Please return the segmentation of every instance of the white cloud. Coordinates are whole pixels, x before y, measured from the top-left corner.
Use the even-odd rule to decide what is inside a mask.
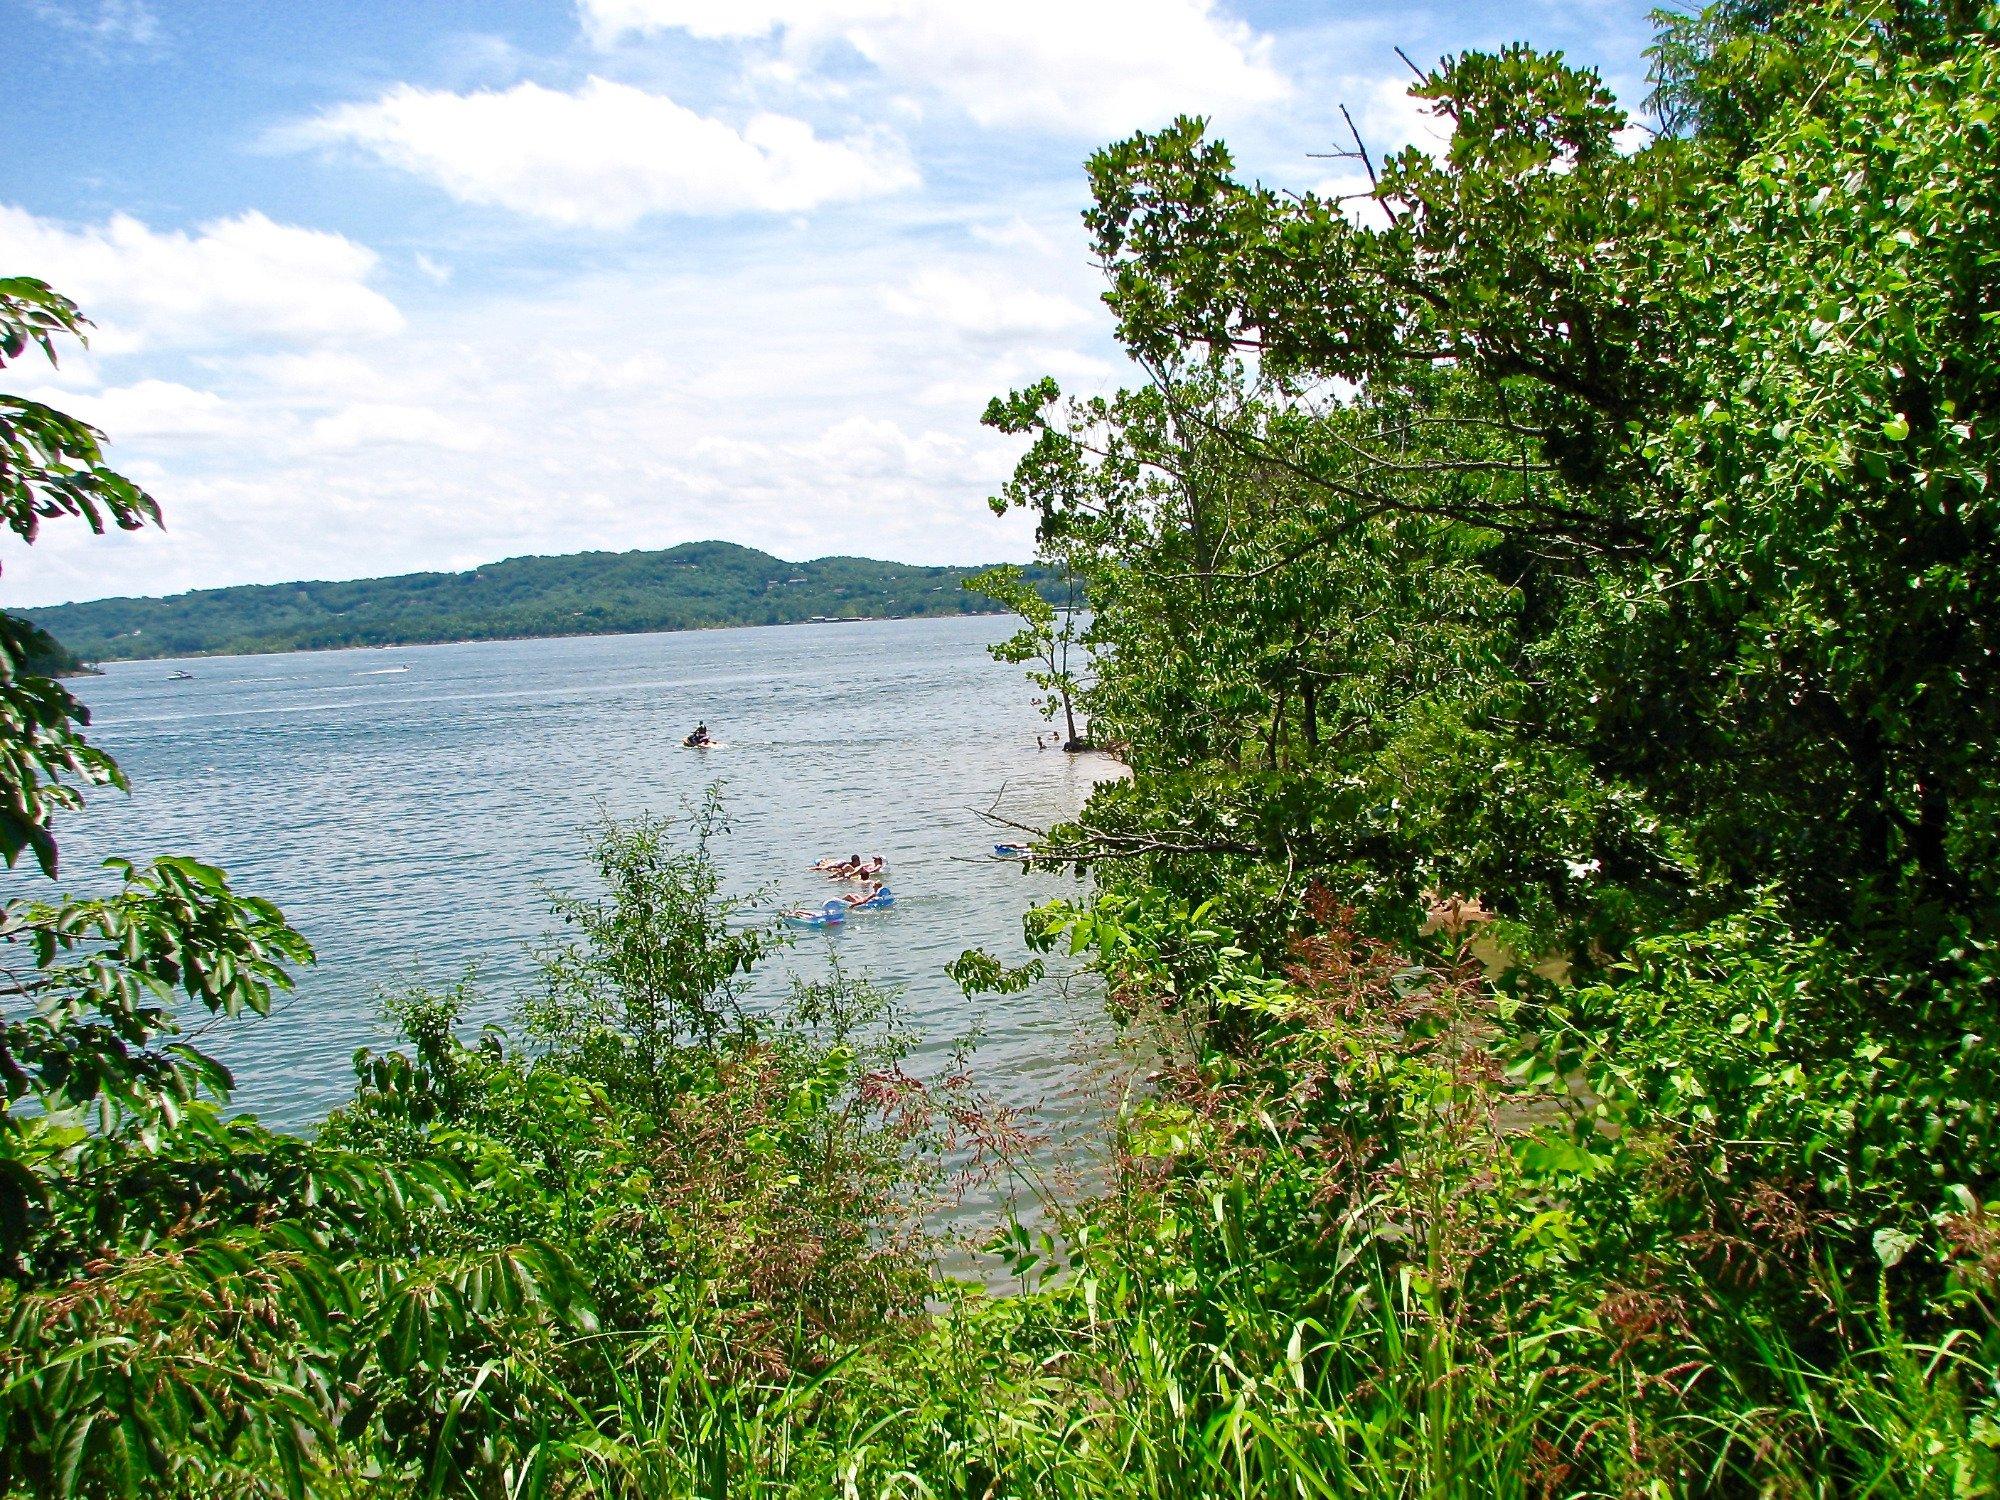
[[[922,485],[948,483],[967,462],[968,446],[965,434],[932,429],[912,434],[899,421],[855,413],[810,436],[791,439],[775,445],[719,435],[703,436],[692,445],[688,455],[710,479],[727,478],[733,486],[767,481],[774,470],[814,474],[816,491],[822,498],[851,499],[855,486],[872,486],[881,481],[910,481]]]
[[[1657,130],[1636,118],[1630,121],[1614,135],[1614,142],[1618,151],[1625,155],[1635,154],[1654,143],[1659,137]]]
[[[147,377],[129,385],[90,391],[75,390],[73,380],[63,388],[49,387],[31,391],[28,395],[121,438],[181,438],[225,435],[242,427],[240,416],[215,392],[197,389],[175,382]]]
[[[587,26],[602,46],[627,36],[679,31],[698,38],[748,41],[774,37],[790,61],[822,58],[843,44],[899,84],[936,91],[984,126],[1024,126],[1095,135],[1118,134],[1186,112],[1209,113],[1272,104],[1287,96],[1288,85],[1272,63],[1270,39],[1220,11],[1213,0],[1014,0],[1000,5],[965,0],[731,0],[581,0]]]
[[[1024,217],[1017,215],[1006,221],[999,223],[976,223],[968,227],[973,238],[997,248],[1025,250],[1043,256],[1056,254],[1057,244],[1051,236],[1027,221]]]
[[[504,556],[651,547],[718,536],[795,558],[850,552],[926,563],[1026,557],[1032,534],[1022,518],[994,519],[983,503],[1007,475],[1017,443],[978,425],[984,399],[1052,367],[1104,367],[1101,319],[1076,323],[1095,277],[1079,259],[1027,285],[989,250],[868,229],[815,235],[807,258],[787,231],[752,254],[691,266],[660,246],[636,242],[594,269],[523,288],[460,269],[450,295],[414,303],[404,338],[299,348],[245,334],[236,346],[168,360],[152,352],[98,355],[87,387],[65,368],[66,402],[106,426],[112,464],[145,480],[164,508],[168,529],[106,539],[52,525],[32,549],[0,539],[8,599],[17,604],[304,578],[370,576],[466,566]],[[561,329],[561,337],[522,343],[521,329]],[[911,298],[912,317],[887,312],[890,297]],[[1050,330],[995,336],[1003,322]]]
[[[269,399],[304,403],[367,399],[382,392],[384,374],[376,362],[353,350],[318,348],[306,351],[264,352],[252,346],[239,351],[226,361],[229,368]]]
[[[977,420],[991,399],[1052,375],[1072,394],[1103,394],[1115,386],[1120,367],[1105,359],[1068,348],[1024,345],[1012,348],[989,362],[954,371],[917,391],[914,399],[926,407],[940,408],[967,424]]]
[[[825,472],[837,482],[908,477],[922,481],[943,479],[956,464],[963,463],[967,445],[953,434],[930,432],[913,437],[894,421],[857,414],[827,428],[817,438],[797,449],[799,456]]]
[[[229,343],[248,335],[294,342],[328,342],[398,332],[404,320],[392,302],[366,284],[378,261],[374,252],[336,233],[278,224],[257,211],[206,223],[193,232],[158,231],[127,215],[115,215],[101,226],[69,227],[0,203],[0,262],[12,273],[42,277],[79,303],[100,329],[92,341],[101,354],[154,346],[199,346]]]
[[[475,451],[490,439],[483,423],[462,419],[455,420],[421,405],[366,401],[350,404],[314,422],[304,440],[309,447],[322,451],[337,452],[388,447],[414,447],[462,453]]]
[[[687,108],[665,95],[594,77],[573,93],[524,82],[506,90],[459,93],[401,85],[372,102],[343,105],[288,133],[293,139],[357,145],[390,165],[430,180],[461,201],[502,207],[564,225],[622,229],[651,214],[791,213],[831,202],[892,193],[915,185],[918,177],[900,142],[880,132],[839,140],[822,139],[801,119],[772,113],[755,114],[740,129]]]
[[[154,48],[164,40],[157,16],[144,0],[96,0],[95,4],[64,3],[60,0],[30,0],[30,8],[42,19],[84,37],[100,47]]]
[[[1415,80],[1406,76],[1350,76],[1340,80],[1341,95],[1354,115],[1364,142],[1378,162],[1411,144],[1434,156],[1450,147],[1452,123],[1439,115],[1434,101],[1417,98],[1411,92]]]
[[[1088,322],[1090,313],[1071,300],[991,275],[927,267],[903,286],[884,292],[884,302],[894,312],[925,324],[988,338],[1008,338],[1026,334],[1046,334],[1074,329]]]
[[[1340,210],[1351,222],[1360,227],[1378,229],[1385,227],[1387,219],[1383,205],[1373,201],[1374,185],[1360,166],[1356,165],[1352,169],[1327,176],[1314,183],[1311,190],[1318,198],[1337,204]]]

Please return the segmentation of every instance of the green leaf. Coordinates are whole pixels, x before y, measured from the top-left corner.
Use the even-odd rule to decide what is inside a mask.
[[[1884,1227],[1875,1231],[1870,1239],[1876,1256],[1884,1268],[1892,1268],[1899,1264],[1920,1242],[1917,1236],[1902,1229]]]

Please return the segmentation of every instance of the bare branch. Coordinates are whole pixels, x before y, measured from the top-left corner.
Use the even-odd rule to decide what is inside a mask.
[[[1399,217],[1388,200],[1380,196],[1380,181],[1371,157],[1344,101],[1339,107],[1344,120],[1355,143],[1355,155],[1362,163],[1371,183],[1375,198],[1381,205],[1392,228],[1399,224]]]

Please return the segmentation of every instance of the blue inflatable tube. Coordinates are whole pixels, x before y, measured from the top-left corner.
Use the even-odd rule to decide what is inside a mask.
[[[787,925],[803,928],[820,928],[843,923],[848,908],[846,903],[836,900],[826,902],[818,911],[796,910],[782,913],[782,919]]]

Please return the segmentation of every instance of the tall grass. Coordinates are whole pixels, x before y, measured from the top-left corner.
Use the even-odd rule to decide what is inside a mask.
[[[1013,1297],[958,1296],[936,1318],[813,1372],[764,1383],[718,1379],[692,1339],[665,1334],[636,1350],[603,1409],[568,1411],[521,1477],[519,1496],[686,1497],[811,1495],[971,1500],[975,1497],[1376,1498],[1383,1500],[1544,1500],[1560,1496],[1966,1497],[2000,1493],[1999,1435],[1981,1411],[1993,1396],[1996,1366],[1964,1341],[1931,1348],[1894,1338],[1878,1312],[1854,1320],[1858,1343],[1825,1370],[1783,1342],[1757,1338],[1754,1366],[1728,1371],[1694,1357],[1678,1398],[1605,1370],[1566,1368],[1548,1357],[1562,1331],[1471,1339],[1438,1293],[1364,1253],[1348,1263],[1341,1295],[1310,1318],[1256,1292],[1255,1261],[1213,1263],[1195,1287],[1164,1277],[1109,1286],[1102,1266],[1079,1265],[1051,1284]]]

